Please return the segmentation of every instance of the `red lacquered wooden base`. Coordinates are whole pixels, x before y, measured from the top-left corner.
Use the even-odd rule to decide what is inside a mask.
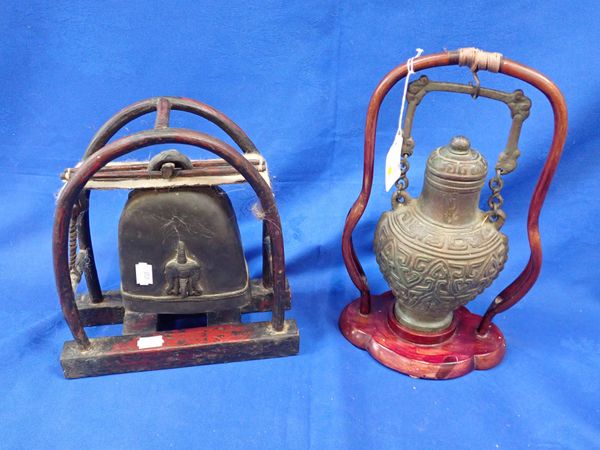
[[[294,320],[286,320],[282,331],[278,332],[274,331],[270,322],[259,322],[243,324],[229,324],[152,333],[146,336],[115,336],[90,339],[91,345],[88,350],[81,350],[75,341],[69,341],[65,343],[61,357],[61,362],[66,378],[77,378],[110,374],[151,370],[267,358],[295,355],[299,350],[299,335],[297,326]]]
[[[342,312],[339,323],[341,331],[347,339],[355,345],[366,350],[383,365],[413,377],[431,379],[450,379],[460,377],[474,370],[485,370],[494,367],[500,363],[505,353],[506,347],[504,336],[496,325],[492,324],[486,336],[477,336],[476,329],[481,321],[481,316],[469,312],[467,308],[462,307],[455,311],[454,319],[449,328],[435,334],[419,333],[403,327],[395,320],[393,313],[394,297],[390,291],[381,295],[372,297],[372,309],[369,315],[361,315],[359,311],[359,300],[352,301]]]

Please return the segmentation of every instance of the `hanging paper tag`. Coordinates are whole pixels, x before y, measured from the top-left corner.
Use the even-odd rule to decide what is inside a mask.
[[[385,173],[385,190],[388,192],[401,175],[400,165],[401,161],[403,140],[403,130],[402,132],[404,110],[408,86],[410,75],[414,73],[413,61],[422,54],[423,49],[418,48],[414,57],[409,58],[407,62],[408,72],[405,81],[400,113],[398,127],[394,140],[386,156]]]
[[[385,165],[386,169],[385,176],[385,186],[386,192],[388,192],[401,175],[400,165],[401,159],[401,151],[403,142],[403,138],[402,134],[396,134],[393,142],[386,156],[386,160]]]

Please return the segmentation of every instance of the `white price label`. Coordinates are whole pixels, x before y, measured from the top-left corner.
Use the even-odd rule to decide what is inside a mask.
[[[162,334],[157,336],[140,337],[137,342],[138,349],[145,349],[150,348],[163,347],[164,341]]]
[[[153,280],[152,265],[148,264],[144,262],[140,262],[135,265],[136,283],[143,286],[149,285],[153,285]]]

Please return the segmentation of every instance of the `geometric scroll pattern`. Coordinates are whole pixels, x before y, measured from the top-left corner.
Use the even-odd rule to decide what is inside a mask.
[[[380,268],[397,301],[406,312],[412,311],[421,317],[427,317],[433,320],[443,318],[449,313],[473,299],[492,283],[503,268],[507,258],[508,246],[508,238],[485,220],[469,227],[452,228],[439,226],[428,221],[416,211],[415,202],[409,202],[383,214],[377,226],[374,243],[376,258]]]

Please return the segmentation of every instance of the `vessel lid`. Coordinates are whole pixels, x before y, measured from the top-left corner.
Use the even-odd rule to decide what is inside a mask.
[[[427,163],[427,171],[436,176],[445,179],[461,181],[475,181],[485,179],[488,171],[488,164],[484,157],[476,150],[472,148],[469,139],[463,136],[455,136],[447,146],[440,147],[431,153]]]

